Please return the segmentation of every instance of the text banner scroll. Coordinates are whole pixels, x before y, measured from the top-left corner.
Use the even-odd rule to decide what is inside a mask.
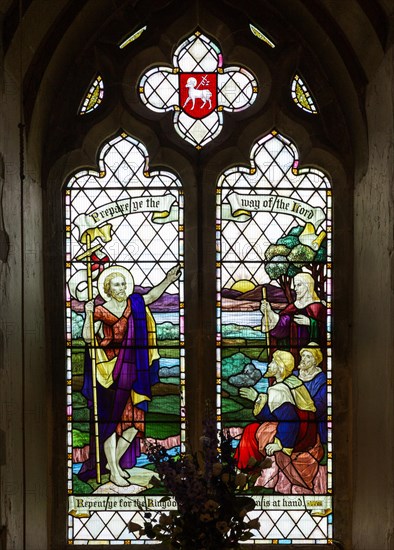
[[[254,212],[268,212],[289,215],[310,223],[317,229],[326,217],[323,211],[320,207],[314,207],[297,199],[279,195],[249,194],[230,193],[226,198],[229,204],[223,204],[222,209],[222,218],[239,222],[245,222],[249,220]]]
[[[177,208],[173,207],[173,204],[176,200],[175,196],[170,193],[159,196],[144,196],[128,198],[105,204],[94,210],[88,213],[81,214],[76,218],[74,223],[77,226],[81,236],[89,229],[93,229],[118,217],[144,212],[152,212],[152,221],[155,223],[167,223],[177,219]]]

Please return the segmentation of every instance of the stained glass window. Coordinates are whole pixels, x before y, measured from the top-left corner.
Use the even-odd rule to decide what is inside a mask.
[[[293,79],[291,86],[291,94],[294,101],[299,108],[311,114],[317,114],[318,111],[312,96],[307,86],[298,74],[296,74]]]
[[[173,67],[154,67],[147,71],[140,80],[139,91],[141,99],[148,108],[156,112],[174,111],[174,126],[177,133],[184,139],[199,149],[217,137],[221,131],[224,123],[223,111],[234,112],[246,109],[254,103],[258,91],[256,79],[249,70],[239,66],[223,67],[223,55],[218,45],[198,31],[186,40],[177,48],[173,57]]]
[[[123,543],[144,544],[126,528],[129,521],[143,525],[143,509],[155,514],[164,507],[151,481],[154,472],[146,456],[147,443],[158,440],[173,455],[179,454],[184,438],[184,411],[183,266],[183,194],[180,182],[174,174],[164,170],[150,172],[147,152],[143,145],[123,132],[103,146],[100,153],[98,170],[81,170],[69,179],[65,188],[66,238],[65,274],[66,278],[67,405],[68,501],[68,539],[70,544],[116,544]],[[175,504],[170,500],[164,505],[171,509]]]
[[[94,79],[89,87],[89,89],[84,98],[79,111],[79,115],[84,115],[90,113],[98,107],[102,101],[104,96],[104,84],[101,75],[97,75]]]
[[[146,29],[147,27],[148,26],[144,26],[129,36],[119,44],[119,49],[123,49],[131,43],[138,39]]]
[[[275,544],[299,543],[320,544],[329,542],[332,536],[331,347],[331,195],[329,179],[316,168],[299,168],[298,154],[294,145],[275,131],[256,142],[251,151],[250,167],[233,167],[219,177],[217,197],[217,374],[218,382],[217,407],[222,429],[229,430],[236,439],[236,458],[239,469],[256,473],[254,484],[249,490],[255,496],[256,508],[249,516],[260,518],[260,528],[254,532],[256,541]]]
[[[255,36],[260,40],[264,42],[272,48],[276,48],[274,42],[267,37],[262,31],[255,26],[251,24],[249,26],[252,33]]]

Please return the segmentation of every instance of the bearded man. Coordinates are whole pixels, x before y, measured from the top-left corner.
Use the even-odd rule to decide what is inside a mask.
[[[275,379],[273,385],[268,388],[267,392],[259,395],[254,388],[240,388],[240,395],[255,402],[253,413],[258,422],[250,424],[245,428],[235,455],[238,467],[242,470],[247,469],[251,457],[259,461],[265,456],[271,456],[280,451],[289,456],[294,452],[299,452],[312,447],[316,442],[315,406],[309,393],[302,382],[292,374],[294,366],[294,358],[292,354],[286,351],[276,350],[264,376]]]
[[[316,343],[310,342],[307,347],[300,350],[300,355],[301,359],[298,370],[293,373],[302,381],[309,392],[314,402],[316,409],[316,420],[318,424],[318,431],[321,443],[326,445],[327,441],[327,376],[319,366],[323,360],[323,355],[321,350]]]
[[[180,269],[178,265],[169,270],[162,282],[143,295],[133,292],[134,286],[131,274],[122,266],[114,266],[103,271],[98,281],[99,293],[106,299],[102,305],[94,306],[94,299],[85,304],[86,316],[82,334],[85,341],[95,355],[97,374],[97,406],[98,410],[100,457],[103,450],[106,461],[100,461],[101,473],[105,473],[105,469],[109,470],[111,482],[118,486],[128,486],[129,474],[126,470],[135,466],[137,458],[141,454],[140,441],[145,432],[145,415],[148,403],[152,397],[151,386],[158,382],[158,361],[159,357],[156,347],[156,334],[155,323],[148,306],[157,300],[164,293],[166,289],[180,277]],[[91,433],[90,453],[79,474],[80,479],[86,481],[96,476],[96,457],[94,433]],[[93,416],[93,403],[92,364],[91,359],[88,354],[85,361],[84,383],[82,393],[86,398]],[[90,326],[93,317],[94,327]],[[90,428],[93,432],[93,421]]]
[[[296,295],[295,301],[289,304],[281,311],[275,313],[267,299],[261,302],[262,321],[261,328],[262,332],[269,332],[271,347],[279,349],[287,349],[293,354],[297,361],[299,360],[299,350],[313,340],[324,347],[326,340],[326,307],[315,292],[315,281],[309,273],[302,272],[294,276],[293,285]]]

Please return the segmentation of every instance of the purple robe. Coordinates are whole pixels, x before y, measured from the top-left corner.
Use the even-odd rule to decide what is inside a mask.
[[[104,451],[104,443],[116,430],[117,426],[121,419],[132,390],[137,393],[152,398],[151,387],[159,381],[158,374],[159,363],[156,359],[150,366],[148,355],[148,336],[145,303],[142,296],[138,294],[133,294],[129,297],[131,308],[131,312],[125,325],[125,330],[113,372],[113,384],[106,389],[97,382],[97,400],[99,427],[100,461],[100,469],[102,474],[108,473],[105,467],[107,462]],[[91,431],[89,457],[78,474],[79,478],[85,481],[96,477],[96,454],[94,436],[93,400],[92,377],[92,365],[88,347],[85,354],[85,362],[84,381],[82,393],[86,398],[90,409],[90,427]],[[121,459],[120,466],[127,469],[135,466],[137,458],[141,454],[139,437],[135,437],[131,444]],[[144,401],[133,406],[146,412],[148,407],[148,402]]]

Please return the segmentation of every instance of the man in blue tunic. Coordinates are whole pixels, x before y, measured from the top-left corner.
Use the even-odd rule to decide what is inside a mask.
[[[323,360],[323,355],[317,343],[311,342],[308,346],[300,350],[300,354],[301,360],[297,371],[293,373],[302,381],[309,392],[314,402],[316,409],[316,420],[318,424],[318,431],[321,443],[326,445],[327,441],[327,379],[326,375],[319,366]]]

